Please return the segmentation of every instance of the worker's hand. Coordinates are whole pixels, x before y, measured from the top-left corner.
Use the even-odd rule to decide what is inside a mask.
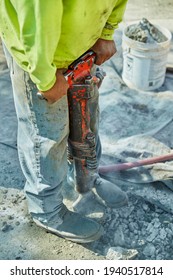
[[[91,49],[92,50],[96,53],[96,62],[94,62],[98,65],[100,65],[109,59],[117,52],[116,47],[114,40],[110,40],[98,39]]]
[[[39,91],[47,101],[48,103],[52,104],[59,100],[61,98],[65,95],[67,95],[68,85],[68,84],[63,74],[65,70],[63,69],[57,69],[56,76],[56,81],[52,88],[46,91]]]

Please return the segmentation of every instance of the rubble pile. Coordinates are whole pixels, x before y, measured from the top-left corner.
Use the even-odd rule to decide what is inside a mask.
[[[144,18],[137,24],[130,25],[127,29],[126,34],[126,36],[133,40],[138,41],[144,43],[161,43],[167,40],[167,38],[157,27],[152,24],[145,18]]]

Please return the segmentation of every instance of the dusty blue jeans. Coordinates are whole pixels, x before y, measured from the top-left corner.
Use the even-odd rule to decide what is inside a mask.
[[[28,74],[19,67],[4,47],[5,54],[10,71],[14,97],[15,106],[18,120],[18,154],[21,167],[26,179],[25,192],[28,204],[28,208],[33,218],[39,219],[41,221],[50,226],[57,223],[63,208],[62,188],[66,182],[68,168],[67,161],[67,145],[69,130],[69,122],[67,96],[65,96],[52,105],[48,104],[45,100],[41,100],[36,96],[37,90],[35,85],[31,80]],[[101,152],[101,146],[97,131],[98,131],[98,117],[99,113],[98,100],[98,91],[96,87],[95,92],[95,97],[90,105],[92,120],[91,119],[92,129],[95,132],[97,140],[97,149],[98,158],[100,158]]]

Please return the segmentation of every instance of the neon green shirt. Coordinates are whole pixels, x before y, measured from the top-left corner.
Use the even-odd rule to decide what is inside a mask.
[[[45,91],[52,87],[55,82],[55,73],[57,68],[67,68],[69,64],[94,45],[98,38],[102,38],[110,41],[113,37],[114,29],[118,28],[118,23],[122,20],[127,0],[0,0],[0,34],[7,48],[15,60],[23,69],[29,73],[32,80],[40,90]]]

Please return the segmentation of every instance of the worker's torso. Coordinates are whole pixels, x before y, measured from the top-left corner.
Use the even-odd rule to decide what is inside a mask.
[[[112,11],[112,10],[115,5],[116,0],[63,0],[63,12],[61,29],[61,33],[59,41],[54,57],[54,62],[58,68],[66,67],[73,61],[92,46],[100,36],[107,20]],[[26,64],[27,66],[27,58],[21,44],[19,30],[11,26],[13,24],[10,19],[10,14],[13,18],[13,22],[18,20],[17,14],[10,11],[10,5],[3,5],[3,10],[2,12],[4,16],[7,15],[7,19],[6,26],[2,26],[0,29],[1,30],[5,29],[5,42],[8,48],[10,47],[10,51],[18,63],[22,65],[22,68]],[[35,23],[31,21],[31,28]],[[46,36],[45,30],[42,30],[43,34]],[[0,21],[0,25],[5,23]],[[3,2],[10,2],[10,0]]]

